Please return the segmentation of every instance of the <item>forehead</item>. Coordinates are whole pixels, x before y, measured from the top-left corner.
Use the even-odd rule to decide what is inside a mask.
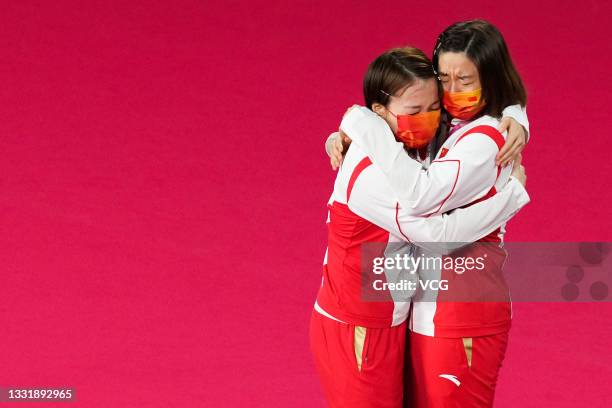
[[[393,98],[402,103],[408,103],[417,100],[421,100],[425,98],[429,99],[438,97],[438,93],[437,82],[433,77],[429,79],[425,80],[420,79],[416,81],[410,86],[405,88],[397,98]]]
[[[439,55],[438,62],[439,72],[447,74],[463,74],[468,75],[477,73],[477,68],[474,63],[470,60],[464,52],[444,52]]]

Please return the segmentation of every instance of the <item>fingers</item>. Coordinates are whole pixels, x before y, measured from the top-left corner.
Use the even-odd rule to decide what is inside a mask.
[[[501,133],[505,132],[510,126],[511,120],[508,118],[502,118],[502,119],[498,128],[498,131]]]
[[[523,143],[519,143],[513,150],[508,153],[507,157],[503,158],[502,159],[502,166],[504,166],[515,160],[518,155],[522,152],[524,148],[524,144]]]
[[[342,142],[342,137],[335,137],[335,138],[331,147],[331,151],[330,160],[333,170],[335,170],[339,167],[342,162],[343,158],[343,154],[342,153],[344,149]]]
[[[334,155],[330,158],[330,162],[333,170],[337,170],[340,166],[343,160],[343,159],[342,155],[336,156],[338,155]]]
[[[336,158],[332,156],[330,159],[330,163],[332,168],[334,171],[338,169],[339,165]]]
[[[343,152],[344,150],[344,146],[348,147],[352,141],[349,136],[340,129],[339,132],[340,137],[337,139],[340,139],[340,142],[343,146]]]
[[[332,168],[335,170],[339,167],[342,160],[342,151],[343,147],[341,141],[341,137],[336,137],[332,146],[331,156],[331,160]]]
[[[516,157],[516,155],[522,151],[525,145],[526,138],[525,129],[517,122],[511,118],[502,118],[498,130],[502,132],[506,130],[508,131],[506,142],[502,148],[498,153],[496,157],[496,162],[498,165],[505,166]]]
[[[334,142],[332,147],[332,151],[339,153],[341,155],[344,149],[343,142],[343,137],[346,137],[346,135],[342,136],[344,132],[340,132],[340,136],[335,137]]]
[[[496,158],[496,165],[504,166],[516,159],[516,156],[521,153],[524,148],[524,143],[519,139],[514,140],[506,142],[498,154]]]
[[[496,163],[498,166],[503,164],[503,161],[507,159],[509,154],[512,150],[513,149],[516,142],[517,141],[513,141],[507,140],[505,144],[502,147],[496,156]]]
[[[325,143],[325,150],[329,157],[330,156],[331,158],[332,154],[332,149],[334,142],[335,138],[337,138],[338,137],[337,132],[333,132],[335,133],[330,134]]]

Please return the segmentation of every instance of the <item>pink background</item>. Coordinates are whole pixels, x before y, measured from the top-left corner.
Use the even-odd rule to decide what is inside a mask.
[[[323,149],[324,138],[337,128],[342,114],[352,103],[362,103],[361,80],[367,64],[387,47],[411,44],[430,52],[437,34],[454,21],[478,17],[489,19],[502,30],[528,88],[532,138],[525,155],[532,203],[509,225],[509,241],[611,240],[609,130],[610,6],[606,0],[488,2],[371,2],[222,2],[174,1],[31,1],[3,2],[1,11],[0,162],[0,286],[0,386],[71,386],[77,389],[78,407],[272,407],[320,407],[324,405],[308,346],[307,325],[318,283],[326,241],[325,206],[334,178]],[[553,304],[516,304],[509,348],[498,388],[497,407],[581,407],[610,405],[612,303]]]

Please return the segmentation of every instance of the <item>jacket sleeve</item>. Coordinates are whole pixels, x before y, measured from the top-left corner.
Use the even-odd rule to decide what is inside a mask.
[[[344,118],[340,127],[365,154],[381,169],[404,211],[410,215],[419,216],[443,213],[470,203],[486,194],[494,184],[497,176],[495,157],[499,149],[498,144],[486,135],[478,133],[470,134],[470,143],[458,142],[443,159],[433,161],[428,170],[424,170],[420,164],[406,154],[402,143],[397,142],[387,123],[375,113],[364,107],[359,107],[351,110]]]
[[[518,104],[516,105],[512,105],[505,108],[502,113],[502,117],[509,117],[514,119],[525,128],[527,141],[529,141],[530,132],[529,131],[529,123],[527,115],[527,108]]]
[[[492,197],[463,209],[458,209],[446,214],[441,214],[428,217],[415,216],[404,210],[394,196],[379,169],[372,168],[365,171],[359,176],[360,180],[356,182],[348,203],[350,209],[361,217],[388,231],[399,238],[435,252],[447,252],[469,243],[474,242],[494,231],[509,220],[530,200],[526,191],[517,179],[512,176],[505,187]]]

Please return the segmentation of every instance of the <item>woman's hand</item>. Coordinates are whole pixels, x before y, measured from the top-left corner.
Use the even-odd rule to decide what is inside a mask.
[[[340,166],[343,160],[343,156],[351,143],[351,139],[341,130],[337,131],[339,132],[334,132],[329,136],[325,147],[327,152],[330,157],[330,162],[333,170],[337,170]],[[346,110],[345,114],[344,112],[343,118],[353,109],[360,105],[353,105]]]
[[[333,170],[337,170],[340,166],[343,160],[343,156],[351,143],[351,139],[341,130],[337,131],[339,132],[334,132],[328,139],[326,147],[326,151],[330,157],[330,162]]]
[[[525,188],[526,184],[527,178],[524,166],[521,164],[522,160],[522,155],[519,153],[514,161],[513,165],[513,169],[511,175],[514,176]]]
[[[519,124],[515,119],[507,117],[503,117],[500,126],[498,130],[502,133],[508,129],[508,137],[502,148],[498,153],[496,157],[496,164],[499,165],[504,166],[516,159],[516,158],[523,150],[526,144],[526,132],[522,125]]]
[[[326,144],[326,151],[330,157],[330,161],[332,169],[335,170],[338,168],[342,161],[342,151],[343,147],[341,142],[339,142],[341,138],[339,132],[333,132],[328,138]]]

